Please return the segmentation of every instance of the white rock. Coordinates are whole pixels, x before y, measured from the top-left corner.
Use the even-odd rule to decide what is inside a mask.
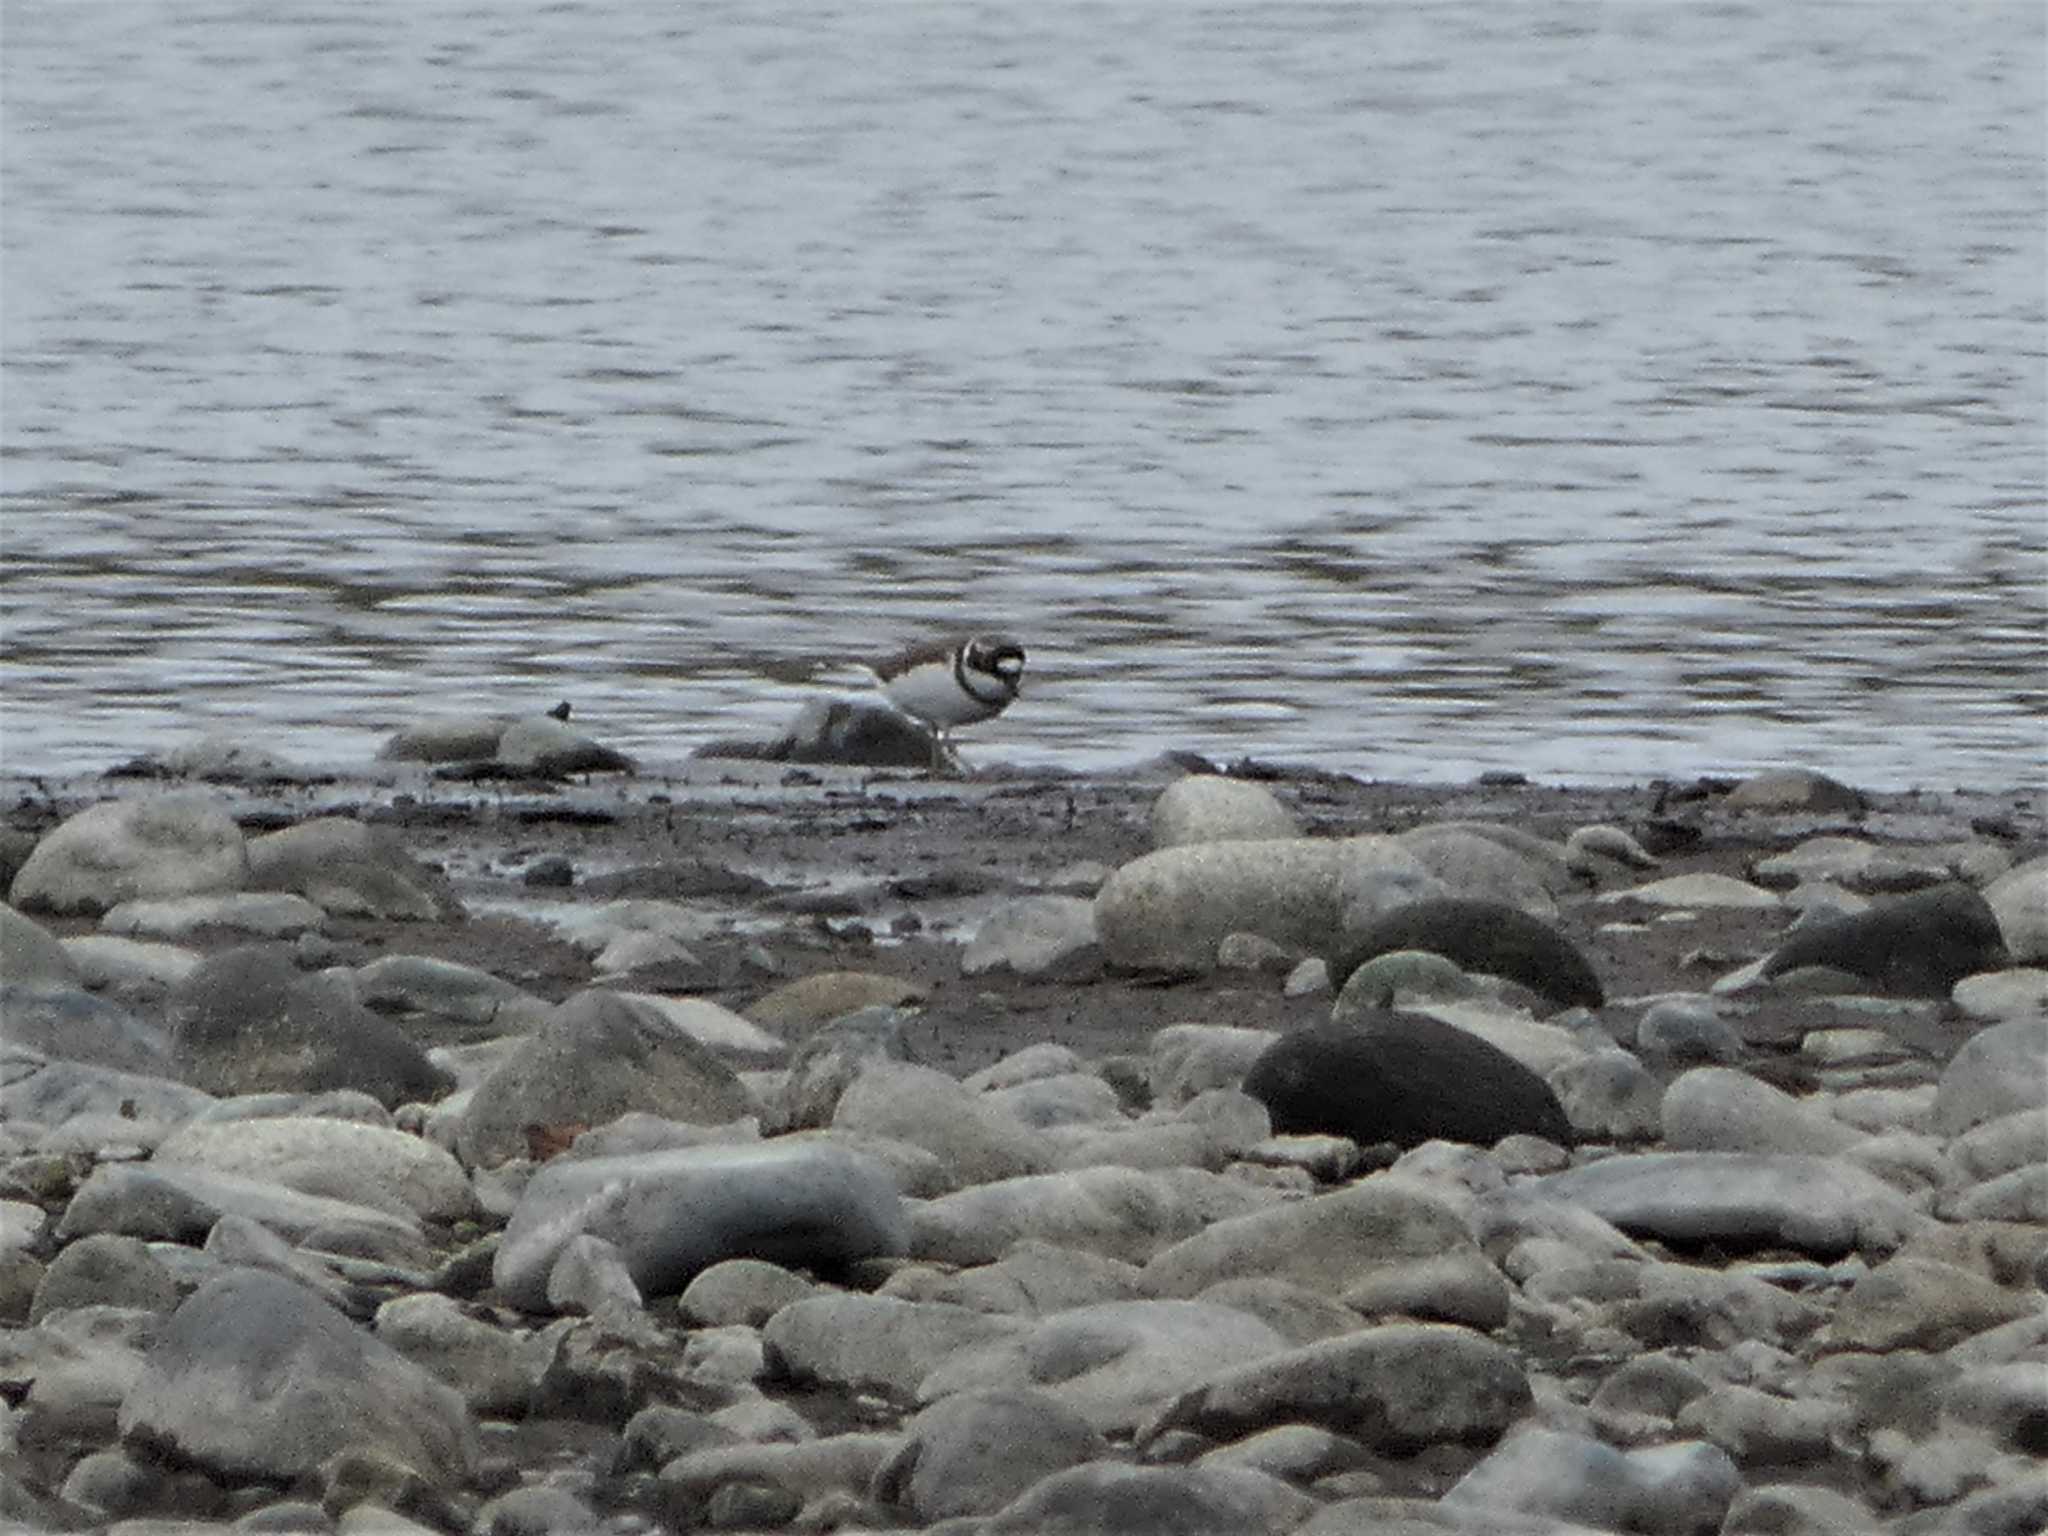
[[[172,938],[187,936],[200,928],[225,928],[272,938],[287,937],[319,930],[327,915],[309,900],[284,893],[237,892],[123,901],[106,912],[100,922],[104,933]]]
[[[1039,976],[1094,949],[1096,942],[1094,901],[1067,895],[1038,894],[1023,897],[1001,904],[985,918],[962,953],[961,968],[964,975],[977,975],[1004,968],[1022,976]]]
[[[1148,1172],[1116,1166],[1094,1166],[1063,1172],[1009,1178],[981,1183],[912,1208],[908,1251],[921,1258],[959,1265],[995,1263],[1015,1242],[1034,1239],[1140,1264],[1158,1250],[1200,1227],[1200,1215],[1190,1210],[1167,1181]]]
[[[1738,1070],[1722,1067],[1698,1067],[1679,1076],[1665,1092],[1660,1109],[1664,1141],[1671,1150],[1832,1154],[1863,1141],[1862,1133],[1821,1112],[1810,1109],[1781,1091]]]
[[[192,792],[178,792],[103,802],[75,814],[41,839],[14,879],[8,900],[24,911],[102,912],[124,901],[240,890],[249,869],[246,843],[238,826],[211,796]]]
[[[192,1168],[256,1178],[334,1199],[368,1187],[384,1192],[424,1221],[451,1222],[475,1214],[476,1200],[461,1166],[448,1152],[415,1136],[355,1121],[290,1116],[270,1118],[187,1124],[158,1145],[152,1162],[159,1166]]]
[[[1155,849],[1218,841],[1290,839],[1302,835],[1298,819],[1263,784],[1215,775],[1196,773],[1170,784],[1153,803],[1150,814],[1152,844]]]
[[[1780,898],[1770,891],[1728,876],[1708,871],[1670,877],[1643,885],[1602,894],[1597,900],[1604,904],[1631,901],[1672,908],[1696,908],[1701,907],[1747,909],[1775,908],[1782,905]]]
[[[1995,877],[1984,889],[1984,895],[1996,915],[2007,946],[2015,960],[2024,963],[2048,961],[2048,855],[2040,855]]]
[[[61,942],[84,986],[119,993],[161,994],[189,975],[202,959],[198,952],[176,945],[137,940],[105,934],[90,934],[70,937]]]
[[[1289,1342],[1268,1324],[1232,1308],[1187,1300],[1136,1300],[1083,1306],[1058,1313],[1017,1334],[956,1355],[924,1377],[917,1395],[928,1402],[965,1390],[1040,1388],[1103,1434],[1130,1430],[1183,1391],[1219,1373],[1285,1352]]]
[[[677,1030],[714,1049],[746,1057],[779,1057],[787,1051],[787,1042],[741,1015],[707,999],[622,991],[616,994],[633,1006],[649,1010]]]

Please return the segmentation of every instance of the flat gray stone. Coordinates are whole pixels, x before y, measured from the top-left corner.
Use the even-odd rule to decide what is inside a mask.
[[[1528,1196],[1581,1205],[1627,1232],[1678,1244],[1732,1247],[1790,1247],[1826,1258],[1857,1250],[1888,1252],[1928,1221],[1891,1185],[1855,1165],[1835,1158],[1806,1155],[1709,1151],[1630,1154],[1611,1157],[1519,1185]]]
[[[961,968],[964,975],[978,975],[994,970],[1007,970],[1023,976],[1039,976],[1077,962],[1097,948],[1093,901],[1079,897],[1042,894],[1018,898],[1000,905],[985,918],[961,954]]]
[[[2009,1020],[1983,1029],[1963,1045],[1944,1070],[1937,1085],[1933,1116],[1934,1130],[1945,1136],[1957,1136],[1976,1126],[2018,1110],[2041,1107],[2043,1082],[2048,1080],[2048,1015]]]
[[[1995,877],[1984,887],[1984,896],[1997,918],[2012,958],[2023,964],[2048,963],[2048,855],[2039,855]]]
[[[960,1352],[931,1371],[918,1386],[919,1399],[930,1402],[964,1391],[1040,1389],[1102,1433],[1129,1432],[1181,1393],[1230,1370],[1286,1352],[1289,1341],[1265,1321],[1223,1305],[1186,1300],[1132,1300],[1078,1307],[1046,1317],[1019,1334]]]
[[[1700,1441],[1685,1441],[1624,1453],[1588,1437],[1531,1425],[1506,1441],[1442,1496],[1450,1509],[1572,1520],[1598,1529],[1669,1533],[1679,1536],[1720,1531],[1720,1519],[1742,1486],[1740,1474],[1726,1452]]]
[[[159,1167],[184,1167],[261,1179],[337,1199],[371,1188],[381,1193],[384,1204],[395,1199],[421,1220],[448,1223],[476,1214],[476,1199],[465,1173],[451,1154],[419,1137],[372,1124],[308,1116],[277,1116],[256,1119],[187,1124],[156,1147],[152,1162]]]
[[[326,916],[320,907],[300,897],[284,893],[230,892],[123,901],[103,914],[102,930],[113,935],[167,939],[187,937],[202,930],[221,929],[263,938],[282,939],[319,930]]]
[[[293,892],[330,913],[390,920],[432,920],[462,913],[445,879],[414,859],[394,832],[345,817],[321,817],[251,840],[248,849],[250,861],[249,890]]]
[[[1122,1461],[1102,1460],[1082,1464],[1041,1480],[980,1527],[980,1536],[1281,1536],[1296,1529],[1315,1508],[1314,1500],[1278,1479],[1248,1469],[1195,1466],[1133,1466]]]
[[[979,1095],[971,1094],[956,1080],[935,1069],[883,1061],[866,1067],[838,1096],[831,1123],[835,1130],[908,1142],[937,1155],[956,1184],[971,1185],[1040,1172],[1050,1166],[1051,1148],[1042,1136]]]
[[[64,945],[38,923],[6,904],[0,902],[0,979],[11,985],[30,983],[56,983],[74,986],[81,984],[83,979]]]
[[[371,1250],[398,1259],[419,1259],[425,1251],[419,1224],[381,1209],[324,1197],[305,1195],[262,1180],[152,1164],[102,1163],[73,1195],[57,1230],[61,1241],[96,1232],[121,1233],[146,1239],[198,1243],[222,1215],[239,1215],[266,1227],[294,1243],[317,1239],[349,1242],[351,1251]]]
[[[163,1077],[179,1076],[166,1033],[123,1007],[71,983],[54,980],[9,981],[0,982],[0,1037],[11,1047],[36,1051],[48,1058],[58,1058],[115,1071]]]
[[[961,1266],[993,1263],[1018,1242],[1033,1239],[1139,1264],[1159,1249],[1191,1234],[1201,1226],[1201,1214],[1189,1208],[1171,1183],[1146,1171],[1107,1165],[982,1182],[916,1206],[909,1215],[908,1251],[917,1257]]]
[[[673,1293],[715,1263],[744,1256],[810,1269],[903,1251],[907,1235],[896,1185],[879,1168],[838,1146],[819,1141],[776,1141],[750,1145],[710,1146],[619,1157],[555,1160],[534,1176],[515,1207],[494,1261],[494,1282],[509,1304],[538,1312],[547,1308],[549,1277],[564,1247],[586,1234],[611,1243],[643,1296]]]
[[[1364,1313],[1397,1313],[1465,1323],[1488,1330],[1507,1319],[1509,1284],[1481,1252],[1469,1229],[1452,1205],[1421,1184],[1395,1175],[1365,1179],[1337,1192],[1220,1221],[1156,1255],[1145,1268],[1145,1283],[1158,1296],[1192,1296],[1222,1281],[1258,1276],[1280,1278]]]
[[[1660,1108],[1664,1143],[1672,1151],[1706,1151],[1835,1154],[1866,1140],[1865,1134],[1738,1070],[1722,1067],[1700,1067],[1684,1073],[1667,1088]]]
[[[989,1315],[963,1307],[854,1293],[829,1293],[797,1300],[775,1313],[762,1332],[771,1359],[790,1378],[838,1386],[876,1386],[908,1398],[922,1381],[954,1353],[1023,1331],[1028,1325],[1016,1319]]]
[[[904,1425],[901,1443],[873,1477],[872,1492],[879,1502],[901,1506],[921,1521],[995,1513],[1047,1475],[1107,1455],[1108,1443],[1089,1422],[1050,1393],[1030,1388],[974,1390],[947,1397],[921,1410]]]
[[[1307,1422],[1350,1436],[1376,1450],[1405,1455],[1434,1444],[1490,1444],[1524,1413],[1532,1402],[1529,1382],[1513,1350],[1482,1335],[1452,1325],[1393,1323],[1364,1329],[1287,1351],[1219,1375],[1182,1396],[1148,1427],[1147,1434],[1184,1426],[1218,1439],[1232,1439],[1276,1423]]]
[[[4,1089],[8,1118],[55,1127],[80,1116],[131,1117],[139,1122],[178,1123],[217,1102],[213,1094],[161,1075],[125,1072],[46,1056],[11,1042],[0,1046],[0,1089]]]
[[[526,1154],[528,1126],[597,1126],[631,1110],[699,1124],[724,1124],[754,1112],[754,1102],[731,1068],[687,1033],[606,991],[582,991],[563,1002],[543,1028],[516,1047],[476,1088],[457,1128],[457,1153],[471,1167],[489,1167]]]

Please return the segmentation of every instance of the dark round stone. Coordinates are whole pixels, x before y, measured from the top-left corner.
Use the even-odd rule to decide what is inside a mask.
[[[1957,881],[1936,886],[1792,933],[1767,960],[1763,974],[1768,977],[1804,967],[1826,966],[1863,978],[1891,994],[1944,998],[1962,977],[2009,963],[1998,918],[1979,891]]]
[[[1424,1015],[1396,1010],[1374,1010],[1342,1023],[1311,1026],[1283,1036],[1258,1057],[1244,1081],[1244,1091],[1267,1105],[1275,1132],[1339,1134],[1365,1145],[1386,1141],[1406,1149],[1435,1138],[1488,1146],[1511,1134],[1529,1134],[1569,1146],[1573,1132],[1554,1093],[1538,1075],[1480,1037]]]
[[[1604,1002],[1604,990],[1588,959],[1570,941],[1548,924],[1514,906],[1501,902],[1464,898],[1434,898],[1409,903],[1380,915],[1364,928],[1346,937],[1329,965],[1332,987],[1340,990],[1354,969],[1384,953],[1414,949],[1438,954],[1464,968],[1520,983],[1559,1007],[1600,1008]]]

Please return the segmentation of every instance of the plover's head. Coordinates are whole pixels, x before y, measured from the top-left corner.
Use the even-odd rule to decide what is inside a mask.
[[[1020,691],[1026,656],[1022,645],[1006,635],[977,635],[967,641],[963,649],[963,664],[965,669],[999,678],[1013,695]]]

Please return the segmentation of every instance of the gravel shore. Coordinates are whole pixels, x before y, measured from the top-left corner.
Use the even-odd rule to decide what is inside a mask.
[[[1607,788],[1389,785],[1302,767],[1164,762],[1109,776],[985,769],[967,779],[704,760],[671,770],[553,780],[420,769],[4,781],[8,811],[0,1236],[0,1516],[32,1529],[599,1530],[1275,1531],[2032,1532],[2048,1519],[2048,1031],[2047,796],[2038,790],[1865,795],[1817,778]],[[1421,900],[1436,929],[1376,945],[1372,924]],[[1502,950],[1500,906],[1530,915],[1534,949]],[[1475,1098],[1505,1117],[1464,1132]]]

